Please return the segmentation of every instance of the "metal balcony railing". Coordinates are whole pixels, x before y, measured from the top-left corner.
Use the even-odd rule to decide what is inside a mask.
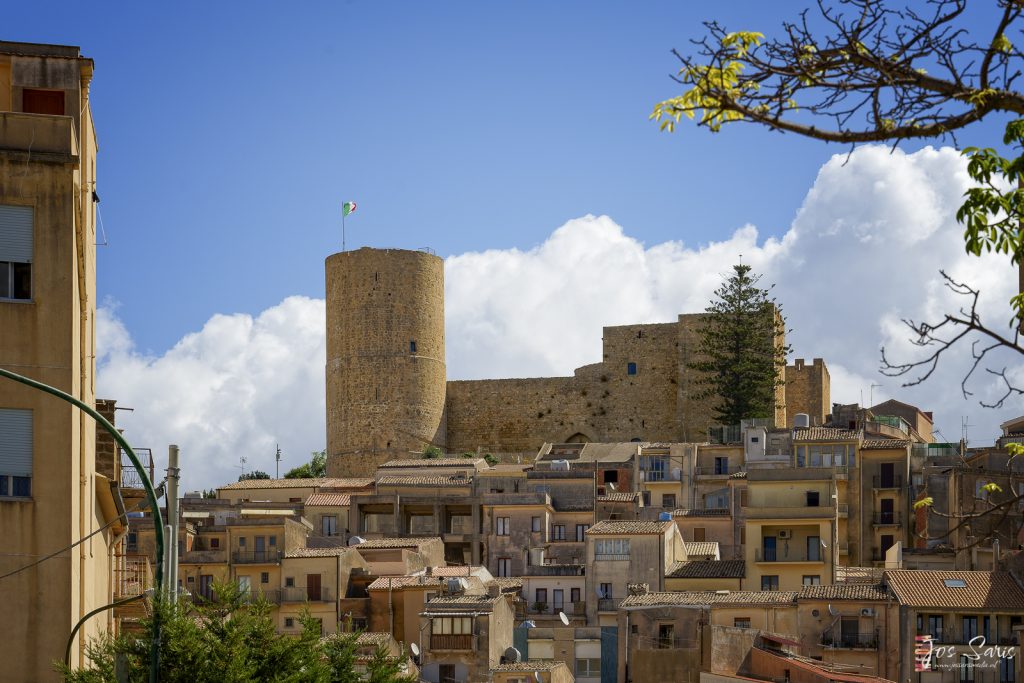
[[[887,476],[876,475],[872,477],[872,486],[876,489],[883,489],[902,488],[903,484],[903,476],[898,474],[897,475]]]
[[[279,605],[281,602],[281,592],[277,589],[268,589],[264,590],[256,589],[252,589],[248,592],[241,595],[243,602],[252,603],[258,602],[261,599],[272,604]]]
[[[130,489],[143,489],[141,477],[124,450],[122,448],[119,452],[120,462],[120,487]],[[150,480],[153,481],[154,469],[154,464],[151,449],[147,448],[133,448],[134,451],[146,470]]]
[[[598,611],[613,611],[617,610],[619,605],[622,601],[622,599],[608,598],[600,598],[598,601]]]
[[[696,474],[700,476],[725,476],[733,474],[739,470],[735,466],[725,465],[715,465],[713,466],[701,466],[696,468]]]
[[[822,634],[820,644],[827,647],[840,648],[848,648],[877,649],[879,645],[878,635],[872,632],[858,633],[844,633],[838,634],[827,632]]]
[[[824,562],[824,552],[811,553],[801,552],[798,550],[792,550],[786,553],[784,548],[767,549],[759,548],[755,548],[755,562]]]
[[[274,550],[246,551],[235,550],[232,554],[232,563],[239,564],[280,563],[283,553],[276,549]]]
[[[901,524],[901,514],[897,510],[892,512],[881,512],[873,514],[873,525],[897,525]]]
[[[281,589],[281,601],[286,602],[334,602],[334,597],[333,593],[328,587],[322,587],[319,589],[310,589],[306,587],[296,587],[292,586]]]

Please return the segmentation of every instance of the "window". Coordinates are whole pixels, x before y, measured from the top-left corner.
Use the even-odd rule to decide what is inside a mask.
[[[539,588],[535,590],[535,603],[539,606],[543,606],[543,609],[546,609],[547,603],[547,588]]]
[[[637,364],[634,362],[628,362],[627,365],[627,375],[637,375]]]
[[[974,637],[978,636],[978,620],[977,616],[964,616],[962,619],[962,633],[964,642],[968,642]]]
[[[552,540],[565,540],[565,524],[552,525]]]
[[[618,470],[614,469],[606,469],[602,471],[602,479],[604,483],[618,483]]]
[[[804,575],[802,578],[802,586],[817,586],[821,585],[821,579],[819,575]]]
[[[595,555],[597,559],[628,559],[630,551],[630,539],[600,539],[595,542]]]
[[[797,467],[805,467],[806,465],[807,447],[803,445],[796,446],[796,463]]]
[[[748,507],[748,493],[746,488],[740,490],[740,507]]]
[[[31,113],[64,116],[65,112],[65,94],[63,90],[46,90],[25,88],[22,92],[22,112]]]
[[[966,582],[962,579],[944,579],[944,585],[949,588],[966,588]]]
[[[741,545],[745,545],[746,541],[746,528],[741,526],[740,531],[740,543]]]
[[[670,509],[674,510],[676,506],[676,498],[675,494],[662,494],[662,507],[666,509]]]
[[[31,266],[33,255],[33,207],[0,205],[0,300],[31,300]]]
[[[409,352],[413,354],[417,352],[417,344],[415,340],[410,340],[409,345]]]
[[[467,635],[472,634],[473,617],[441,617],[432,619],[432,633],[436,635]]]
[[[243,594],[248,594],[251,590],[251,578],[248,576],[238,576],[238,584],[239,592]]]
[[[1003,657],[999,662],[999,683],[1015,683],[1015,659]]]
[[[584,542],[586,539],[585,534],[590,525],[582,524],[576,524],[576,542]]]
[[[658,648],[671,648],[674,644],[674,624],[660,624],[658,630]]]
[[[218,538],[211,538],[210,541],[210,548],[213,549],[219,549],[220,547],[220,539]]]
[[[701,527],[695,527],[693,530],[693,542],[704,542],[706,539],[706,529]]]
[[[581,601],[581,588],[570,588],[570,602],[574,605],[578,605]]]
[[[664,455],[643,455],[640,460],[640,470],[643,472],[642,479],[646,481],[661,481],[666,479],[666,474],[669,470],[669,457]]]
[[[818,491],[806,491],[806,503],[807,507],[818,507],[820,503],[820,495]]]
[[[975,678],[974,666],[975,662],[971,656],[966,655],[961,655],[960,660],[960,683],[975,683]]]
[[[779,579],[778,575],[763,575],[761,578],[761,591],[779,591]]]
[[[286,617],[284,620],[284,627],[287,628],[293,628],[294,626],[294,618],[290,617]]]
[[[269,584],[269,572],[262,572],[261,574],[261,578],[260,580],[261,584]]]
[[[601,599],[613,599],[613,591],[611,583],[599,583],[599,595]]]
[[[498,517],[496,520],[496,535],[501,536],[506,536],[510,535],[510,517]]]
[[[246,537],[243,536],[238,538],[238,544],[240,548],[245,548],[246,546]]]
[[[739,628],[743,628],[747,629],[751,628],[751,619],[748,617],[735,617],[734,620],[734,627]]]
[[[943,615],[929,615],[927,620],[928,622],[928,627],[927,634],[932,636],[937,642],[942,642],[944,629]]]
[[[498,577],[512,577],[511,568],[511,558],[504,557],[506,558],[498,558]]]
[[[285,587],[294,587],[295,585],[294,577],[286,577],[285,580]]]
[[[601,676],[600,667],[601,658],[589,658],[585,659],[576,659],[575,678],[587,677],[592,678],[597,678]]]
[[[729,462],[727,457],[716,456],[714,463],[714,474],[721,475],[729,474]]]
[[[31,479],[33,472],[33,415],[31,410],[13,409],[0,409],[0,497],[14,497],[27,498],[31,496]]]
[[[321,517],[322,529],[322,534],[325,536],[337,536],[337,516],[333,515],[325,515]]]
[[[276,547],[276,536],[269,536],[268,541],[269,547]]]
[[[531,532],[540,532],[542,529],[542,518],[538,516],[531,517]]]
[[[562,611],[564,608],[564,589],[553,589],[552,593],[553,603],[553,609],[557,611]]]
[[[456,676],[456,666],[451,664],[439,664],[438,669],[439,681],[442,683],[455,683],[459,680]]]
[[[127,540],[127,548],[128,552],[132,553],[137,552],[138,548],[138,537],[137,532],[129,532]]]
[[[821,552],[821,542],[819,536],[808,536],[806,541],[807,551],[807,561],[822,561]]]

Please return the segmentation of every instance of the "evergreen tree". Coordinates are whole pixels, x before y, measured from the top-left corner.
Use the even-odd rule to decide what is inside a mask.
[[[263,471],[259,470],[254,471],[249,473],[244,473],[238,477],[238,481],[255,480],[269,479],[271,478],[269,474]]]
[[[739,424],[742,419],[774,417],[775,389],[783,383],[781,376],[790,347],[784,345],[785,321],[767,290],[756,287],[760,277],[752,274],[750,265],[733,265],[734,273],[715,293],[698,330],[700,339],[694,361],[687,364],[688,369],[697,371],[698,399],[717,398],[713,408],[716,420],[725,425]]]
[[[317,452],[313,452],[310,462],[289,470],[283,477],[287,479],[304,478],[319,478],[326,477],[326,450]]]

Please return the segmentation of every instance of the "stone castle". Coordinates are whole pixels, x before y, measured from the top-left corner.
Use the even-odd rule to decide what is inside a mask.
[[[603,328],[603,359],[564,377],[447,381],[445,366],[443,259],[424,251],[364,248],[332,255],[326,259],[327,348],[326,380],[328,477],[371,476],[379,464],[434,445],[446,451],[534,456],[544,442],[559,443],[587,441],[704,442],[712,422],[712,399],[698,399],[695,373],[686,367],[698,345],[697,327],[703,313],[681,314],[675,322],[607,327]],[[829,372],[820,358],[807,365],[801,358],[784,369],[784,383],[777,391],[774,425],[792,425],[795,414],[805,413],[820,425],[830,408]]]

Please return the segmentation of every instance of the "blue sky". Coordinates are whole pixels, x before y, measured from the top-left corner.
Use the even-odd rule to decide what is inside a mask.
[[[811,281],[811,252],[776,262],[771,240],[804,239],[818,224],[841,225],[867,198],[839,196],[861,178],[829,161],[844,148],[740,125],[714,135],[684,124],[675,135],[662,134],[647,118],[654,103],[676,94],[671,50],[702,34],[701,20],[714,17],[731,29],[776,30],[784,7],[796,11],[803,3],[413,2],[100,4],[85,12],[71,3],[15,3],[6,9],[2,39],[75,44],[97,62],[91,97],[100,141],[98,193],[108,245],[99,248],[98,288],[136,378],[175,353],[202,353],[196,348],[252,348],[263,315],[271,311],[316,335],[317,322],[282,303],[289,296],[323,298],[323,258],[341,248],[340,204],[355,199],[360,208],[348,222],[348,246],[430,247],[449,260],[449,378],[563,373],[598,358],[601,325],[672,319],[675,313],[702,309],[719,276],[742,252],[781,286],[796,334],[796,356],[823,356],[834,367],[833,399],[855,401],[878,380],[878,346],[893,335],[888,324],[931,295],[933,282],[909,293],[899,264],[884,272],[869,272],[881,257],[864,248],[864,226],[883,226],[895,244],[918,212],[915,204],[878,201],[848,243],[812,242],[831,253],[826,273]],[[619,306],[573,304],[579,336],[565,354],[473,337],[467,311],[487,310],[489,326],[516,343],[514,327],[530,324],[530,313],[503,301],[518,295],[524,279],[507,266],[531,255],[548,269],[586,264],[543,260],[561,234],[606,245],[602,282],[567,280],[555,295],[573,303],[616,279],[616,255],[636,251],[646,270],[660,273]],[[234,450],[268,450],[277,439],[296,462],[323,443],[322,349],[310,348],[309,385],[294,386],[273,402],[294,402],[312,417],[290,444],[273,425],[256,441],[232,441]],[[952,161],[929,153],[891,167],[884,156],[865,157],[860,170],[910,202],[916,192],[963,192],[934,175]],[[874,393],[927,403],[941,400],[946,436],[959,437],[959,416],[968,411],[988,434],[1021,404],[993,414],[964,406],[951,374],[939,392],[901,395],[892,379]],[[112,369],[99,385],[136,408],[134,432],[150,444],[185,438],[146,424],[147,397],[164,389],[158,382],[134,383]],[[820,314],[867,281],[874,303],[855,341],[840,320]],[[959,138],[962,144],[993,145],[1002,135],[996,121],[980,125]],[[947,196],[925,233],[940,224],[955,244],[957,231]],[[214,336],[212,321],[249,323],[232,344]],[[906,255],[932,272],[943,265],[938,252],[918,249]],[[234,415],[209,419],[206,438],[222,438]],[[859,253],[865,264],[846,281],[833,275]],[[652,265],[666,248],[678,257],[665,272]],[[571,223],[588,215],[609,217],[614,223]],[[225,467],[238,453],[209,453]],[[747,225],[757,226],[756,238],[735,237]],[[466,292],[478,293],[472,307],[459,307]],[[226,372],[210,360],[209,376]],[[182,416],[180,431],[196,428]]]

